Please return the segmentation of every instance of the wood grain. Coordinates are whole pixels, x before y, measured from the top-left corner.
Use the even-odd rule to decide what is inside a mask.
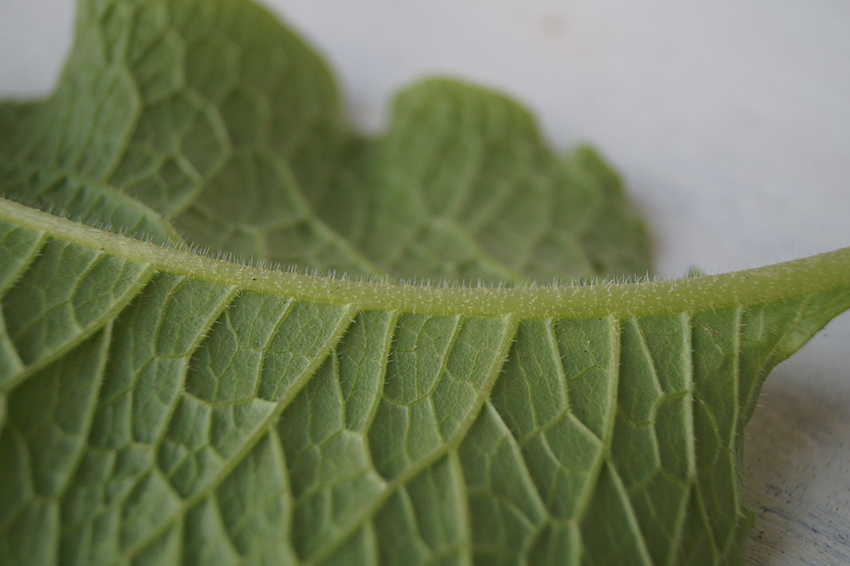
[[[758,522],[749,540],[748,561],[749,566],[796,566],[801,565],[834,566],[850,564],[850,420],[846,406],[838,402],[841,396],[829,397],[819,388],[811,389],[800,385],[800,379],[786,378],[767,382],[754,415],[747,428],[745,449],[744,496],[747,505],[755,512]]]

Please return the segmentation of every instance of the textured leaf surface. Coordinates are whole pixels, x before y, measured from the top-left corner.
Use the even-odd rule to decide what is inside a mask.
[[[521,107],[491,92],[447,81],[430,81],[413,88],[398,98],[393,129],[381,140],[370,142],[353,137],[344,126],[332,77],[317,56],[262,9],[244,0],[113,1],[80,1],[75,46],[56,93],[44,103],[0,106],[0,157],[0,192],[96,224],[116,225],[115,210],[125,194],[140,202],[124,207],[136,220],[120,219],[122,230],[162,241],[174,235],[150,209],[161,212],[191,243],[242,256],[354,275],[387,275],[400,278],[442,278],[492,282],[619,275],[645,275],[648,270],[647,238],[642,224],[628,206],[616,175],[586,148],[565,160],[554,156],[541,142],[531,118]]]
[[[739,498],[743,432],[766,374],[850,303],[850,250],[748,272],[662,283],[576,287],[434,287],[388,284],[395,278],[505,281],[643,274],[647,265],[645,232],[622,194],[618,179],[589,148],[560,159],[544,147],[527,112],[494,93],[444,80],[429,80],[399,95],[389,133],[374,141],[352,136],[343,124],[333,81],[319,58],[259,7],[241,0],[80,0],[76,43],[57,92],[45,102],[0,103],[0,192],[46,213],[0,198],[0,564],[653,564],[739,564],[752,519]],[[383,284],[280,273],[195,255],[181,248],[181,235],[189,242],[262,260],[388,278]]]
[[[400,287],[269,272],[130,240],[4,201],[0,203],[2,321],[0,392],[7,400],[0,446],[0,558],[8,564],[335,564],[516,563],[539,564],[739,564],[752,519],[739,497],[743,429],[765,374],[850,303],[850,263],[847,250],[741,274],[622,286],[491,289]]]

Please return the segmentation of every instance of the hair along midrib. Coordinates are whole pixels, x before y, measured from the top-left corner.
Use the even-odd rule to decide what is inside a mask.
[[[321,304],[354,305],[363,310],[380,310],[438,315],[497,316],[514,315],[520,318],[582,318],[698,312],[764,304],[815,293],[823,293],[850,286],[850,247],[787,262],[723,274],[682,279],[628,283],[604,282],[586,285],[534,285],[502,286],[468,285],[429,286],[421,284],[404,284],[314,275],[256,266],[207,255],[182,247],[161,246],[82,224],[0,198],[0,220],[27,229],[45,233],[50,237],[150,266],[157,271],[192,277],[249,291],[268,293]]]

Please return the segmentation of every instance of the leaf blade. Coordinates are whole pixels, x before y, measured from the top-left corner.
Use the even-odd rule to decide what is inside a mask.
[[[169,555],[180,548],[212,562],[253,555],[321,563],[351,553],[365,564],[392,555],[404,560],[507,558],[575,563],[581,556],[599,563],[617,563],[619,550],[657,561],[700,557],[736,561],[751,520],[737,493],[742,426],[749,415],[752,392],[770,367],[850,303],[847,251],[736,274],[663,283],[687,299],[690,309],[671,314],[669,304],[633,301],[634,289],[601,286],[571,288],[610,307],[613,293],[626,303],[613,311],[639,311],[598,318],[598,310],[576,312],[568,302],[556,316],[533,310],[507,316],[517,303],[505,300],[498,311],[483,314],[429,312],[428,292],[452,296],[463,306],[471,293],[485,299],[495,292],[509,295],[517,290],[407,288],[415,297],[393,303],[395,312],[350,303],[355,294],[305,292],[303,277],[248,268],[111,235],[5,201],[0,203],[0,218],[4,225],[146,266],[160,273],[127,304],[115,299],[123,314],[104,318],[102,325],[111,325],[110,356],[87,444],[61,502],[67,524],[61,539],[41,540],[53,555],[105,564],[121,558]],[[130,358],[120,354],[133,324],[139,337],[148,333],[148,356],[134,338],[138,368],[178,362],[177,382],[185,384],[158,419],[143,411],[145,427],[114,428],[120,399],[145,399],[144,371],[130,368],[127,377],[138,382],[128,390],[113,368]],[[449,405],[434,405],[436,444],[417,438],[410,469],[373,456],[392,427],[381,426],[380,403],[414,402],[422,395]],[[251,481],[269,481],[276,535],[254,536],[236,526],[259,517],[247,509],[231,517],[217,499],[226,493],[260,503],[241,479],[255,460],[268,470]],[[725,288],[737,281],[766,286],[774,295],[741,290],[733,298],[750,297],[750,303],[717,310],[718,299],[700,286]],[[629,532],[633,550],[607,543],[595,524],[610,520],[596,513],[613,506],[621,510],[620,537]],[[634,425],[656,439],[658,453],[643,473],[626,447],[635,445]],[[35,506],[14,523],[0,517],[0,530],[5,541],[38,517],[53,516],[55,506]],[[446,517],[466,517],[453,534],[433,530],[434,492],[446,498]],[[328,470],[348,470],[348,482],[298,463],[311,445],[326,446],[319,461]],[[460,421],[449,417],[463,398],[456,385],[466,371],[478,396]],[[19,421],[13,409],[0,434],[5,463],[22,462],[8,428]],[[357,492],[348,509],[330,524],[315,501],[341,501]],[[110,485],[119,499],[93,514],[81,505]],[[499,517],[524,524],[521,537],[493,523],[491,498],[505,502]],[[334,313],[320,333],[304,326],[324,308]],[[202,536],[205,531],[221,533],[230,543],[215,553]],[[727,366],[738,386],[719,390],[716,369]],[[508,465],[482,485],[481,461]],[[281,420],[249,409],[277,399]],[[286,379],[287,352],[306,352],[315,345]],[[36,376],[10,388],[12,407],[22,406],[16,400]],[[6,468],[4,486],[27,497],[11,478],[25,477]],[[501,540],[482,540],[479,529],[491,524]],[[419,362],[420,377],[390,367]],[[194,276],[169,270],[192,259]],[[7,491],[0,495],[0,510],[16,510]],[[571,506],[563,495],[571,480],[578,490]],[[337,281],[308,278],[315,285],[336,290]],[[498,485],[512,478],[524,486],[520,491]],[[358,386],[366,376],[372,381],[357,402]],[[270,363],[272,380],[261,386],[263,368]],[[349,290],[368,289],[375,284],[349,282]],[[299,330],[291,333],[284,322],[294,316]],[[265,277],[264,287],[249,288],[256,276]],[[798,329],[771,335],[775,325]],[[82,342],[65,356],[82,356]],[[3,252],[20,247],[8,237]],[[338,449],[344,437],[355,452]],[[424,332],[428,320],[446,321]],[[658,282],[637,285],[657,292]],[[292,444],[303,433],[313,440]],[[390,525],[404,533],[392,539]],[[167,314],[182,305],[183,316]],[[158,394],[179,388],[157,386]],[[523,385],[529,393],[508,392]],[[775,289],[782,277],[790,286]],[[104,458],[117,449],[120,459]]]

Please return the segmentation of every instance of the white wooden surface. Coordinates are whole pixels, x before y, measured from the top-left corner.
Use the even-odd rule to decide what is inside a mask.
[[[684,3],[671,0],[432,0],[426,3],[374,0],[264,0],[327,56],[341,78],[343,96],[356,124],[372,132],[382,128],[391,92],[426,74],[451,74],[500,88],[527,104],[539,116],[542,133],[560,150],[580,141],[592,142],[619,168],[635,201],[652,227],[657,273],[673,277],[694,264],[711,273],[759,265],[850,245],[850,4],[836,0],[720,0]],[[843,315],[771,376],[747,433],[745,497],[760,519],[750,543],[750,565],[850,565],[850,317]],[[43,93],[51,88],[71,41],[72,0],[0,0],[0,95]]]

